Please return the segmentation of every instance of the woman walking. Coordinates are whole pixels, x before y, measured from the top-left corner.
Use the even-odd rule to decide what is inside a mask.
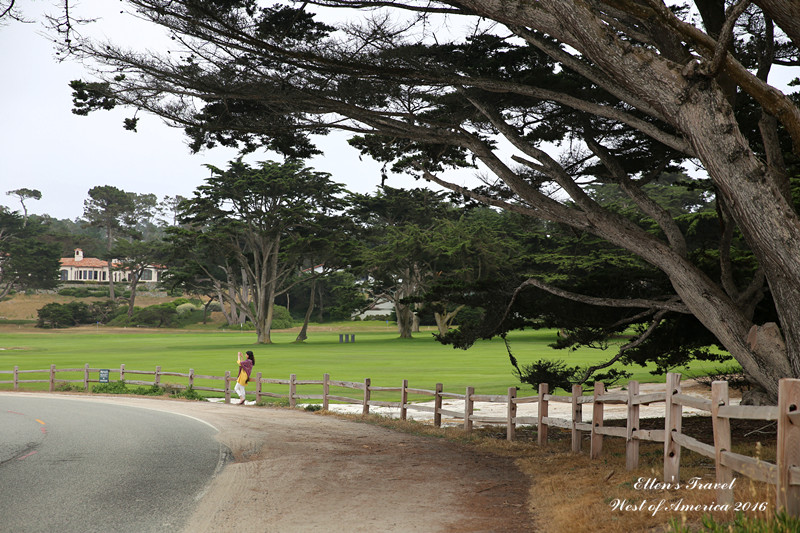
[[[234,390],[239,395],[240,399],[239,404],[245,404],[246,394],[245,386],[249,381],[252,369],[255,363],[253,351],[246,351],[246,359],[241,352],[238,352],[237,358],[237,362],[239,366],[239,372]]]

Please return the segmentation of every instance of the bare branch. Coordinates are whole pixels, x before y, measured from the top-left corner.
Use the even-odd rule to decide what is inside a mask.
[[[682,303],[673,299],[665,300],[654,300],[631,298],[633,299],[618,299],[594,297],[575,293],[554,287],[535,278],[529,278],[516,289],[505,315],[503,317],[503,321],[506,318],[511,306],[519,292],[527,286],[533,286],[557,296],[589,305],[618,308],[640,308],[660,310],[676,312],[684,314],[691,314],[688,308]]]
[[[752,0],[739,0],[739,2],[733,5],[728,11],[725,22],[720,32],[720,37],[715,48],[713,58],[709,69],[710,75],[716,77],[722,67],[723,62],[733,42],[734,37],[733,32],[734,26],[737,20],[750,4]]]
[[[651,217],[661,228],[676,253],[683,257],[687,257],[687,247],[685,238],[677,224],[669,213],[649,197],[632,181],[616,158],[590,135],[585,135],[584,140],[591,151],[600,159],[622,189],[644,213]]]
[[[598,370],[609,367],[619,360],[623,356],[625,352],[640,345],[651,335],[668,311],[663,310],[656,313],[647,330],[634,340],[620,347],[618,353],[611,359],[601,364],[590,366],[584,370],[583,375],[578,383],[583,384]]]

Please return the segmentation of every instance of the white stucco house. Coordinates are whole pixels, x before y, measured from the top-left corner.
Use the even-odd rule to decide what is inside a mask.
[[[82,249],[77,248],[74,252],[74,257],[61,258],[60,281],[108,282],[108,262],[97,258],[84,257]],[[162,273],[166,270],[164,266],[154,265],[149,265],[143,273],[139,283],[157,283],[161,278]],[[112,261],[114,282],[125,282],[130,281],[130,273],[123,270],[116,270],[120,266],[118,262]]]

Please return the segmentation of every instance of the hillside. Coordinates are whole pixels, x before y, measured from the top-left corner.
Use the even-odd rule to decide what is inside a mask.
[[[27,294],[19,293],[0,301],[0,319],[15,320],[37,320],[37,310],[49,303],[67,303],[71,301],[79,301],[87,303],[102,300],[102,298],[78,298],[53,294]],[[154,296],[144,292],[137,295],[136,305],[142,307],[172,301],[175,297],[163,296]]]

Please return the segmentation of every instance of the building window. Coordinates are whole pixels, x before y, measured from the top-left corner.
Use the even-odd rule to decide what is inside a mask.
[[[68,271],[66,270],[61,270],[60,273],[60,280],[63,281],[67,281],[68,279]]]
[[[145,269],[142,273],[141,277],[141,281],[152,281],[153,279],[153,274],[152,270],[148,269]]]

